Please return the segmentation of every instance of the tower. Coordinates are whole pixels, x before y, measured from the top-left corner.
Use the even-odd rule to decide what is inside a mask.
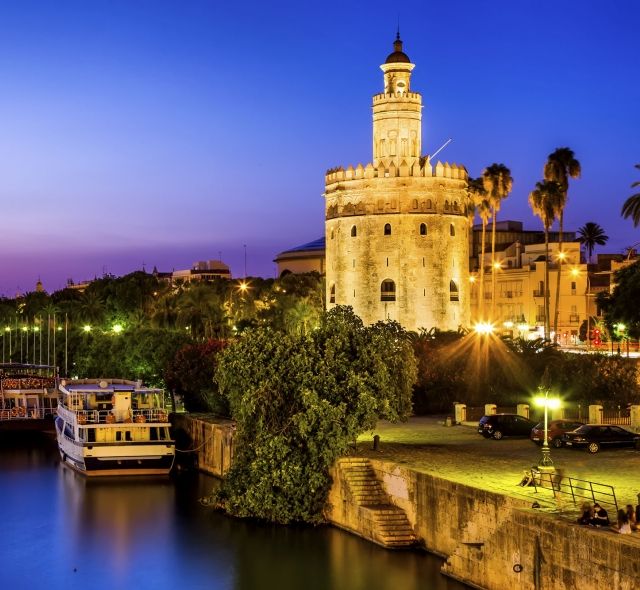
[[[422,328],[456,329],[469,323],[468,247],[469,237],[467,178],[465,167],[437,162],[433,167],[428,157],[421,157],[421,94],[411,91],[411,75],[415,66],[403,51],[402,42],[397,34],[393,51],[382,66],[384,91],[373,96],[373,161],[365,165],[332,168],[325,176],[325,209],[327,306],[350,305],[366,324],[386,319],[398,320],[406,329],[415,330]]]

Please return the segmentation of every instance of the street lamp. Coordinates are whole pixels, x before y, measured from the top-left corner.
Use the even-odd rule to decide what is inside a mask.
[[[556,409],[560,407],[560,399],[551,397],[549,397],[549,390],[541,386],[539,390],[540,395],[536,397],[534,401],[537,406],[544,407],[544,439],[542,447],[542,453],[541,466],[547,467],[551,467],[553,464],[550,454],[550,449],[548,443],[548,409]]]
[[[492,334],[494,330],[494,326],[489,322],[478,322],[474,327],[475,332],[480,335],[488,335]]]

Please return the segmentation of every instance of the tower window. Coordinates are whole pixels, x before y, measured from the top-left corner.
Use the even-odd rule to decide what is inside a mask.
[[[453,224],[450,224],[450,234],[451,236],[455,236],[455,228]]]
[[[388,222],[384,227],[384,235],[391,235],[391,226]]]
[[[459,206],[457,201],[454,201],[453,204],[453,210],[457,212],[458,210],[459,212]]]
[[[444,206],[444,210],[447,211],[448,211],[450,207],[449,204],[448,200],[445,200]]]
[[[357,229],[355,225],[351,227],[351,237],[356,237],[357,235]]]
[[[389,279],[385,279],[381,285],[381,301],[396,301],[396,289],[394,281]]]
[[[330,303],[335,303],[335,285],[332,285],[330,289]]]
[[[457,285],[452,279],[450,282],[450,301],[459,301],[459,293]]]
[[[332,239],[333,241],[334,237],[334,230],[331,230],[330,239]]]
[[[426,203],[426,207],[427,209],[431,209],[433,208],[433,204],[431,199],[427,199]]]
[[[424,223],[422,223],[421,222],[419,232],[420,230],[420,235],[424,236],[427,235],[427,225]]]

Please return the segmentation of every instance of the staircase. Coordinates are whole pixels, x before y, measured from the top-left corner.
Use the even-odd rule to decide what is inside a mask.
[[[362,458],[343,458],[338,461],[338,468],[348,492],[361,513],[364,520],[368,521],[369,528],[374,541],[387,548],[404,548],[413,546],[417,544],[417,539],[404,511],[391,503],[389,498],[383,489],[368,459]]]

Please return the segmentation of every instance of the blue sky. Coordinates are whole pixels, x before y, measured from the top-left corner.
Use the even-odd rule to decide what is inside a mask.
[[[511,167],[515,187],[498,218],[522,219],[528,229],[541,226],[528,209],[527,196],[540,176],[545,157],[558,146],[571,146],[583,166],[583,177],[571,185],[564,226],[573,230],[587,221],[598,221],[612,238],[606,250],[614,252],[640,240],[640,231],[618,214],[634,180],[640,180],[633,165],[640,162],[640,77],[638,73],[640,4],[630,1],[461,1],[457,3],[404,2],[389,10],[389,2],[239,2],[84,1],[0,3],[0,194],[3,230],[0,236],[0,293],[32,290],[39,275],[48,291],[62,287],[68,277],[77,281],[107,272],[121,274],[140,268],[188,268],[193,261],[221,256],[241,277],[246,243],[248,274],[273,276],[275,253],[323,235],[323,179],[326,168],[371,160],[371,96],[382,89],[380,65],[392,48],[398,16],[405,50],[416,65],[411,88],[423,94],[423,152],[434,152],[449,136],[454,140],[438,157],[465,165],[474,177],[494,161]]]

